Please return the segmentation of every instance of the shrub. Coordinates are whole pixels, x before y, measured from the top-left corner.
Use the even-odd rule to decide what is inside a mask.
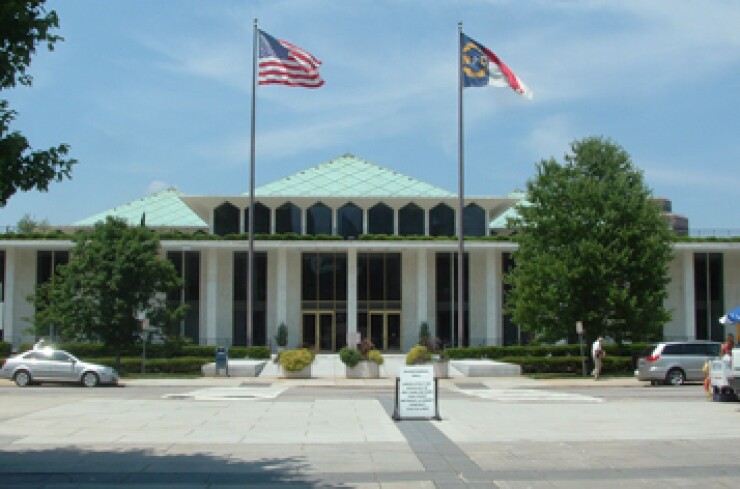
[[[410,349],[406,356],[406,365],[414,365],[423,364],[431,361],[431,354],[424,345],[417,345]]]
[[[375,349],[369,351],[368,356],[368,360],[373,362],[377,364],[378,365],[383,365],[384,361],[384,359],[380,351]]]
[[[301,349],[284,350],[279,357],[279,363],[287,372],[299,372],[312,363],[314,359],[314,353],[306,348],[299,348]]]
[[[423,322],[420,324],[419,335],[419,343],[417,343],[421,345],[425,345],[428,343],[430,336],[430,330],[429,326],[427,322]]]
[[[358,347],[360,353],[363,360],[368,360],[368,353],[376,347],[372,342],[372,341],[367,338],[362,339]]]
[[[287,346],[288,338],[288,329],[286,323],[281,323],[278,327],[275,337],[276,345],[280,347],[284,347]]]
[[[360,351],[356,349],[347,347],[343,347],[339,352],[340,360],[347,366],[351,368],[355,367],[359,363],[362,358],[362,355]]]

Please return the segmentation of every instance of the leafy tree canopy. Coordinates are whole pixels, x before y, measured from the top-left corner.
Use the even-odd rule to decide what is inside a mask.
[[[26,86],[31,86],[32,78],[27,71],[38,44],[45,42],[48,49],[53,50],[54,43],[63,39],[51,32],[58,27],[58,17],[54,11],[47,12],[44,6],[45,0],[1,0],[0,5],[0,91],[15,87],[19,83]],[[64,144],[45,150],[33,151],[29,142],[19,131],[10,131],[10,125],[18,113],[9,108],[7,100],[0,98],[0,207],[4,207],[17,190],[26,191],[33,189],[45,192],[52,181],[59,181],[70,177],[72,167],[77,160],[63,158],[68,154],[69,146]]]
[[[609,140],[593,137],[572,143],[563,165],[551,158],[538,163],[536,176],[526,183],[528,204],[519,206],[519,217],[510,223],[518,249],[513,255],[515,267],[505,280],[513,287],[507,297],[507,309],[516,323],[548,342],[575,336],[575,321],[582,321],[589,339],[604,335],[621,342],[625,339],[645,339],[659,335],[671,315],[664,309],[672,235],[667,222],[643,181],[642,174],[633,165],[627,152]]]
[[[155,233],[143,227],[130,227],[122,220],[110,217],[106,221],[97,223],[91,231],[79,233],[74,238],[75,243],[68,264],[59,267],[55,276],[51,281],[37,287],[35,295],[30,298],[36,308],[34,323],[38,335],[48,334],[51,324],[63,339],[90,339],[101,340],[120,354],[122,348],[138,341],[141,325],[137,317],[142,311],[152,326],[166,328],[183,317],[185,311],[183,305],[175,308],[168,306],[165,293],[181,286],[182,282],[172,264],[159,256],[159,242]]]

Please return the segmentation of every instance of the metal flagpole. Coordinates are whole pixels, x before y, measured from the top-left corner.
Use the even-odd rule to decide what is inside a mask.
[[[256,78],[256,70],[258,54],[258,33],[257,20],[255,17],[254,21],[253,44],[253,63],[251,105],[250,179],[249,203],[248,218],[248,251],[247,294],[246,333],[246,342],[247,346],[252,346],[253,316],[253,278],[254,244],[253,240],[254,218],[255,158],[255,128]]]
[[[458,339],[457,343],[459,347],[463,347],[464,311],[464,272],[463,268],[464,262],[463,210],[464,204],[464,181],[463,132],[463,83],[462,60],[462,22],[458,22],[458,42],[459,44],[458,53],[458,129],[459,149],[458,156],[459,160],[458,171],[458,209],[457,218],[458,254],[458,269],[457,273],[458,281],[458,298],[457,302],[458,312]]]

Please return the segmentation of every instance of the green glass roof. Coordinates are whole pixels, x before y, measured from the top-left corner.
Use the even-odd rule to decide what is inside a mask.
[[[255,196],[318,196],[363,197],[452,197],[456,194],[366,161],[350,154],[346,154],[342,156],[273,182],[256,188]]]
[[[507,228],[508,219],[514,219],[519,217],[518,207],[521,206],[528,207],[532,205],[529,201],[526,200],[526,195],[524,192],[516,191],[508,195],[511,197],[520,199],[516,204],[511,206],[504,212],[494,219],[490,224],[490,228],[501,229]]]
[[[97,214],[73,223],[78,226],[93,226],[96,222],[105,220],[107,216],[111,216],[121,218],[127,221],[129,225],[139,225],[144,215],[146,226],[179,227],[198,227],[209,228],[207,224],[182,201],[180,192],[173,188],[171,188]]]

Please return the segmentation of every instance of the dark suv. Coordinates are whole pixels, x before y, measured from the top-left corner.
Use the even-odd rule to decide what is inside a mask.
[[[638,380],[649,381],[654,385],[661,383],[673,385],[680,385],[687,381],[702,381],[704,377],[703,366],[707,360],[717,357],[720,353],[721,343],[706,341],[686,341],[684,342],[663,342],[652,345],[645,349],[639,356],[635,373]]]

